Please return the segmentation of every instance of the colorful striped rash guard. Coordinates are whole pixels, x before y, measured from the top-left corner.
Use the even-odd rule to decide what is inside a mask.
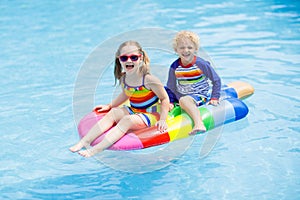
[[[209,81],[210,80],[212,84],[212,90],[211,99],[219,99],[220,95],[221,81],[220,77],[218,75],[208,62],[199,57],[195,56],[193,62],[186,66],[181,63],[179,58],[170,65],[169,74],[167,83],[167,87],[175,94],[178,101],[182,96],[196,94],[206,98],[208,97],[208,92],[210,88]]]

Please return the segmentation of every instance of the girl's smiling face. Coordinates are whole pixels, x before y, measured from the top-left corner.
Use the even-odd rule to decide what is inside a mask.
[[[128,46],[124,46],[120,51],[120,53],[119,60],[124,71],[129,75],[133,73],[136,73],[142,61],[142,56],[137,47],[132,45],[126,45]]]
[[[187,65],[191,63],[192,62],[195,55],[197,51],[196,45],[189,39],[188,38],[184,38],[184,39],[179,40],[175,49],[176,52],[179,56],[183,65]]]

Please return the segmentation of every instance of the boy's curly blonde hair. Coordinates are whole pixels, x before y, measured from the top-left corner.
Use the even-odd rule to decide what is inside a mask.
[[[173,40],[173,48],[176,52],[177,45],[178,47],[178,42],[184,39],[188,39],[192,41],[194,44],[197,50],[199,49],[200,45],[199,36],[195,33],[190,31],[182,30],[184,31],[179,31],[176,35]]]

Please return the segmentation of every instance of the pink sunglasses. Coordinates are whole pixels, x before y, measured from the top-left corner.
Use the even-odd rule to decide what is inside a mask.
[[[128,55],[123,55],[119,56],[119,58],[121,62],[126,62],[130,57],[130,60],[134,62],[138,60],[139,58],[140,56],[141,58],[141,54],[132,54]]]

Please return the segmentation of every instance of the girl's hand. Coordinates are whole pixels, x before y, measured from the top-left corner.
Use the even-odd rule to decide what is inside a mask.
[[[217,99],[211,99],[209,102],[209,104],[213,104],[211,105],[217,106],[219,104],[219,100]]]
[[[94,108],[94,112],[95,111],[99,113],[104,112],[110,110],[112,106],[110,105],[112,104],[108,104],[106,105],[99,105]]]
[[[166,130],[168,127],[166,121],[167,120],[160,120],[156,122],[155,126],[157,126],[157,130],[161,132],[167,131]]]

